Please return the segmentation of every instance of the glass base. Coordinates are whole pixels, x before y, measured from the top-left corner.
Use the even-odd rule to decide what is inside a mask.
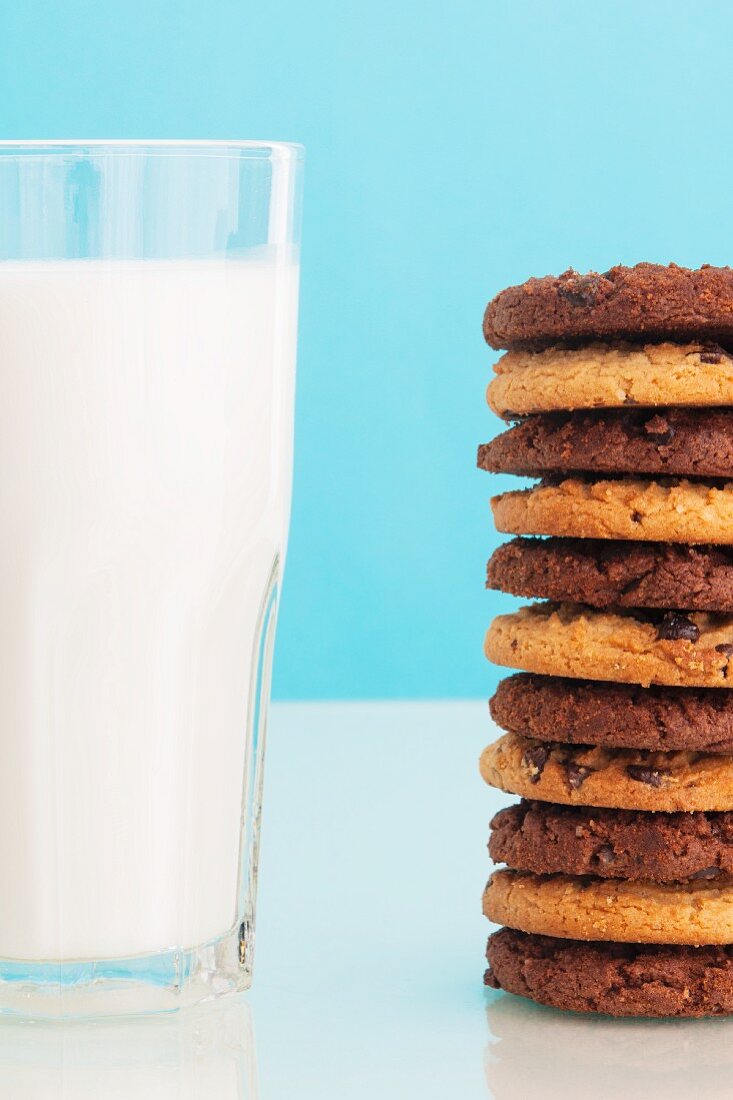
[[[209,1000],[248,989],[252,978],[252,927],[245,922],[214,940],[190,950],[175,949],[153,954],[108,960],[58,962],[23,962],[0,959],[0,1015],[41,1019],[85,1019],[102,1016],[113,1017],[172,1012]]]
[[[0,957],[0,1016],[63,1020],[134,1016],[171,1012],[250,988],[252,979],[254,928],[263,783],[263,773],[272,658],[277,613],[279,561],[275,560],[264,596],[257,631],[250,692],[239,859],[239,879],[234,913],[239,914],[235,925],[222,935],[195,948],[175,948],[142,955],[100,960],[50,961],[21,961]]]

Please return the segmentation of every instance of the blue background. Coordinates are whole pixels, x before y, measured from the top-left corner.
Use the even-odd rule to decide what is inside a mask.
[[[603,270],[616,261],[730,262],[732,255],[733,8],[717,0],[620,0],[603,6],[582,0],[415,0],[235,2],[231,0],[0,0],[0,137],[244,137],[300,140],[308,147],[295,502],[274,689],[279,698],[484,697],[496,679],[480,653],[489,614],[508,603],[483,591],[484,562],[495,542],[488,515],[489,480],[474,470],[475,445],[496,430],[482,400],[492,358],[480,337],[484,302],[504,285],[568,266]]]

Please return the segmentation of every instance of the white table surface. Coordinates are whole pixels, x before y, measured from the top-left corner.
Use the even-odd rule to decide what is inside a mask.
[[[485,847],[489,816],[508,799],[485,788],[477,774],[476,757],[491,735],[485,703],[282,704],[274,709],[268,753],[255,983],[249,995],[209,1009],[156,1020],[70,1026],[0,1023],[0,1098],[84,1100],[367,1100],[486,1100],[525,1100],[582,1097],[594,1100],[727,1096],[733,1094],[733,1022],[632,1022],[567,1016],[482,988],[483,952],[489,929],[480,912],[480,897],[489,868]]]

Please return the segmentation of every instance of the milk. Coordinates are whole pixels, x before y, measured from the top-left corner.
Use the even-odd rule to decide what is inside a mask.
[[[235,920],[247,710],[257,623],[271,571],[284,552],[290,489],[297,267],[265,256],[258,261],[0,262],[0,926],[0,958],[27,960],[103,959],[198,945],[227,932]]]

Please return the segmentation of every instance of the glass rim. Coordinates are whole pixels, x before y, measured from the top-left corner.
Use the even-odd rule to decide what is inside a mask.
[[[92,156],[108,155],[191,156],[209,156],[296,161],[303,161],[305,150],[301,143],[257,140],[198,139],[1,139],[0,144],[0,158],[13,156],[22,157],[65,155]]]

